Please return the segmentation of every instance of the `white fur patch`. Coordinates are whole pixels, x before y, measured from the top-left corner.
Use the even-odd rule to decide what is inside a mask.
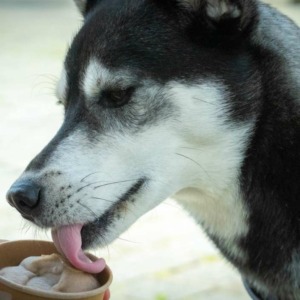
[[[82,78],[81,79],[81,88],[84,93],[87,100],[94,97],[98,95],[101,90],[108,89],[121,89],[126,88],[133,85],[133,82],[137,82],[137,78],[129,72],[125,70],[111,71],[107,68],[100,62],[94,58],[88,62],[86,69]]]
[[[82,88],[85,95],[88,98],[96,96],[99,92],[113,77],[111,76],[109,71],[102,65],[97,61],[94,59],[92,60],[91,60],[87,66],[86,70],[82,79]]]
[[[231,127],[227,122],[228,114],[224,99],[226,92],[222,86],[216,83],[186,86],[174,82],[171,86],[170,92],[174,95],[173,100],[181,106],[182,119],[186,127],[180,130],[185,130],[184,139],[185,146],[180,152],[182,159],[190,159],[190,168],[194,168],[194,173],[192,178],[194,182],[189,183],[190,187],[182,190],[174,196],[189,212],[194,218],[204,226],[208,233],[225,241],[228,245],[228,249],[235,257],[244,258],[244,254],[236,247],[235,240],[240,237],[246,235],[248,230],[247,221],[247,211],[243,204],[242,197],[239,190],[239,173],[243,160],[248,138],[252,128],[251,124],[245,124]]]

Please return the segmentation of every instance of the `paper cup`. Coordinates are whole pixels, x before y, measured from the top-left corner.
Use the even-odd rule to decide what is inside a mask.
[[[112,282],[112,272],[107,265],[106,268],[100,273],[95,275],[100,284],[100,288],[86,292],[76,293],[61,293],[36,290],[16,284],[0,277],[0,300],[28,300],[65,299],[97,300],[103,300],[104,294]],[[28,257],[32,256],[49,255],[58,252],[52,242],[32,240],[21,240],[19,241],[5,242],[0,244],[0,268],[19,265],[22,260]],[[93,260],[98,259],[92,255],[88,256]]]

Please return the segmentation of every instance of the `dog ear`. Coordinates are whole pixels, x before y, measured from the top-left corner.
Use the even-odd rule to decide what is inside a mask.
[[[80,11],[84,16],[99,2],[101,2],[98,0],[74,0],[75,3]]]
[[[257,5],[256,0],[155,0],[157,4],[159,1],[164,8],[174,12],[175,10],[180,22],[191,31],[199,32],[201,31],[209,35],[212,34],[222,36],[224,37],[240,35],[249,29],[251,30],[256,21],[257,11]]]

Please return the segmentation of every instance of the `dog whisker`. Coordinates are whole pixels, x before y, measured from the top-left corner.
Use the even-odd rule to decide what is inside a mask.
[[[200,167],[210,180],[211,180],[211,177],[207,171],[203,168],[201,164],[198,163],[198,162],[191,158],[180,153],[174,153],[179,156],[187,159],[191,161]]]
[[[200,148],[184,147],[178,147],[182,149],[194,150],[199,151],[204,150]]]
[[[140,244],[138,242],[132,241],[124,238],[118,237],[120,238],[116,238],[119,240],[130,243],[135,244]]]
[[[215,173],[215,172],[219,173],[220,171],[235,170],[235,168],[233,167],[222,168],[218,167],[218,170],[214,171],[215,170],[210,170],[210,173]],[[202,151],[204,150],[200,148],[196,148],[183,146],[178,148],[182,149],[198,151]],[[203,168],[202,166],[203,171],[208,175],[209,175],[207,171],[203,169]],[[184,155],[180,153],[176,153],[177,155],[184,156]],[[201,166],[198,162],[197,163],[194,159],[193,161],[201,167]],[[186,158],[189,158],[191,161],[192,159],[188,157],[186,155]]]
[[[46,231],[45,229],[34,226],[33,229],[34,239],[40,239],[40,235],[41,237],[40,233],[43,232],[45,233]]]
[[[58,80],[59,79],[55,76],[51,74],[41,74],[43,75],[39,75],[38,78],[36,78],[37,83],[35,83],[32,89],[32,92],[36,90],[38,88],[44,89],[45,88],[51,89],[51,96],[52,96],[56,89],[56,84]],[[41,81],[42,78],[45,81]]]
[[[107,183],[99,186],[94,187],[94,191],[95,190],[102,187],[106,186],[111,185],[122,183],[130,182],[139,180],[137,179],[134,179],[130,180],[126,180],[114,182]]]
[[[206,101],[202,99],[198,98],[194,96],[193,99],[194,99],[198,101],[204,102],[204,103],[212,105],[216,105],[217,104],[207,101]]]
[[[56,75],[48,73],[49,74],[45,73],[47,74],[39,74],[38,77],[45,78],[55,81],[57,81],[59,79]]]
[[[114,203],[115,201],[102,198],[98,197],[91,197],[91,199],[103,200],[104,201]]]
[[[33,227],[31,227],[29,222],[22,222],[23,224],[21,230],[22,232],[26,234],[27,232],[28,234],[28,231]]]
[[[136,181],[138,179],[131,179],[133,180],[128,180],[113,182],[106,182],[105,184],[98,186],[97,186],[93,188],[94,190],[99,188],[102,187],[115,184],[128,182],[132,181]],[[90,183],[89,183],[83,186],[78,189],[77,189],[76,193],[77,193],[88,187],[98,183],[104,182],[106,181],[100,180],[102,181],[98,181]]]
[[[97,214],[91,209],[87,206],[79,201],[78,200],[78,204],[85,208],[87,210],[96,218],[98,218]]]
[[[98,181],[86,184],[85,186],[79,188],[76,192],[77,193],[81,191],[87,187],[92,186],[90,185],[96,184],[101,182],[105,182],[103,180],[102,181]]]
[[[89,177],[95,174],[100,173],[102,172],[97,171],[99,172],[94,172],[87,175],[80,180],[81,184],[83,182]]]

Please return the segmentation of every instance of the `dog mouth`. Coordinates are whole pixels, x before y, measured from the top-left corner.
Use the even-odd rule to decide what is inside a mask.
[[[65,256],[73,266],[79,269],[88,273],[97,273],[102,272],[106,265],[104,259],[99,259],[93,262],[87,256],[82,249],[82,245],[81,230],[84,224],[74,224],[60,227],[52,230],[52,238],[57,250]]]
[[[83,250],[91,245],[95,236],[101,236],[105,232],[107,227],[115,220],[114,216],[125,203],[132,200],[134,195],[138,193],[146,181],[146,178],[141,178],[133,186],[129,188],[117,202],[101,216],[92,222],[85,224],[75,224],[67,225],[52,229],[52,239],[58,251],[66,257],[73,266],[85,272],[94,274],[99,273],[105,268],[106,264],[103,258],[93,261],[90,260]]]

